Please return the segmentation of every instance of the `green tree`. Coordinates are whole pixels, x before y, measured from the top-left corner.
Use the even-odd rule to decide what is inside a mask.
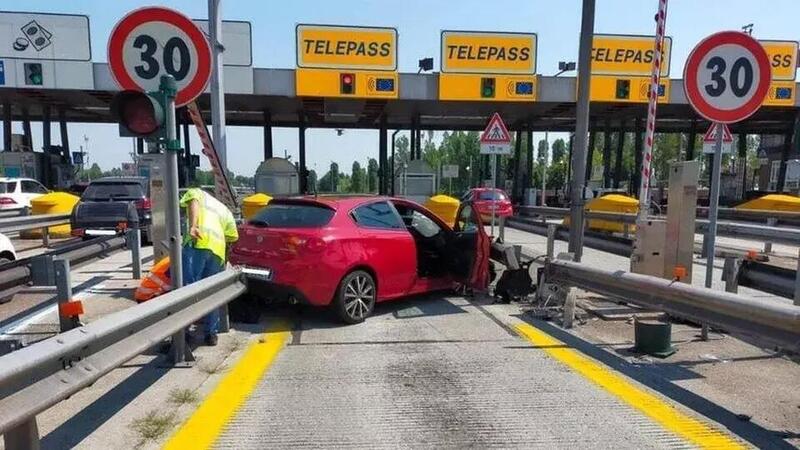
[[[87,175],[88,179],[92,180],[103,177],[103,172],[97,163],[94,163],[86,172],[86,177]]]
[[[403,165],[409,161],[410,151],[410,142],[408,136],[403,135],[395,139],[395,146],[394,169],[395,177],[402,173],[403,169]]]
[[[351,180],[349,192],[360,193],[364,191],[364,174],[363,170],[360,165],[358,161],[353,162],[351,174],[350,179]]]
[[[370,193],[374,193],[378,191],[378,172],[379,166],[377,161],[373,158],[369,158],[367,168],[367,180],[368,190]]]
[[[308,174],[308,185],[310,192],[318,192],[317,178],[317,174],[315,170],[311,169]]]
[[[543,139],[538,142],[537,153],[537,160],[540,161],[546,161],[548,148],[548,144],[546,140]]]
[[[554,141],[552,145],[551,152],[551,160],[553,164],[557,164],[561,162],[564,158],[567,150],[567,146],[564,139],[559,138]]]

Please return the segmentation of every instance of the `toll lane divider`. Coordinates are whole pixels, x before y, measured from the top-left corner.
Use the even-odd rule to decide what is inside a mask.
[[[701,448],[722,448],[731,449],[746,448],[743,444],[727,434],[696,418],[687,415],[657,396],[636,385],[611,369],[600,363],[595,361],[557,339],[527,323],[515,325],[517,333],[537,348],[541,349],[553,358],[662,426],[668,430]]]
[[[163,295],[158,298],[103,317],[89,324],[36,343],[0,358],[0,431],[4,436],[5,448],[39,448],[39,434],[35,416],[95,382],[104,375],[152,347],[244,293],[246,289],[244,278],[239,270],[227,270],[213,276]]]
[[[224,377],[193,414],[168,441],[163,448],[179,450],[190,448],[195,449],[203,449],[211,447],[266,373],[287,341],[290,334],[288,325],[281,323],[249,345],[240,359],[228,374]]]

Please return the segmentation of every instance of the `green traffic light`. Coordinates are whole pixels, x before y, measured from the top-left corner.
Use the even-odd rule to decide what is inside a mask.
[[[481,78],[481,97],[486,98],[495,98],[495,78]]]

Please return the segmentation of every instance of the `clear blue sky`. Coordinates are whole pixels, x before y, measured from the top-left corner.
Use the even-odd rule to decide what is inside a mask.
[[[533,32],[538,34],[538,72],[547,76],[556,72],[558,60],[577,60],[581,0],[405,0],[401,1],[333,0],[295,0],[289,1],[223,0],[223,19],[250,21],[252,25],[254,66],[292,68],[295,62],[294,25],[301,22],[355,25],[394,26],[399,30],[399,70],[416,73],[418,58],[432,55],[438,71],[439,31],[445,29]],[[712,32],[754,24],[754,36],[760,39],[798,40],[797,21],[800,16],[800,0],[670,0],[666,32],[673,37],[672,78],[680,78],[684,60],[695,43]],[[110,30],[119,18],[132,9],[154,3],[134,0],[29,0],[23,3],[6,3],[2,8],[30,11],[86,14],[90,17],[93,60],[105,61],[106,43]],[[309,130],[307,141],[309,168],[316,168],[321,175],[331,160],[337,161],[347,172],[355,157],[364,163],[368,157],[377,157],[377,131],[347,131],[339,138],[333,130]],[[653,34],[657,0],[597,0],[595,31],[599,33]],[[74,149],[83,144],[83,135],[89,136],[90,162],[97,162],[107,170],[128,159],[131,142],[118,137],[116,126],[75,124],[70,127],[70,145]],[[229,166],[236,173],[251,174],[262,156],[262,132],[260,128],[228,127]],[[160,2],[195,18],[207,18],[206,0],[183,0]],[[292,129],[276,129],[274,135],[276,154],[285,149],[297,159],[297,132]],[[40,128],[34,125],[34,144],[40,146]],[[199,149],[198,143],[193,141],[193,149]]]

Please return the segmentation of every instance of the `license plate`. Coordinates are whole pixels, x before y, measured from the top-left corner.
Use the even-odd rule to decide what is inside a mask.
[[[252,278],[257,280],[268,281],[272,280],[272,272],[270,269],[249,267],[241,267],[242,271],[247,277]]]

